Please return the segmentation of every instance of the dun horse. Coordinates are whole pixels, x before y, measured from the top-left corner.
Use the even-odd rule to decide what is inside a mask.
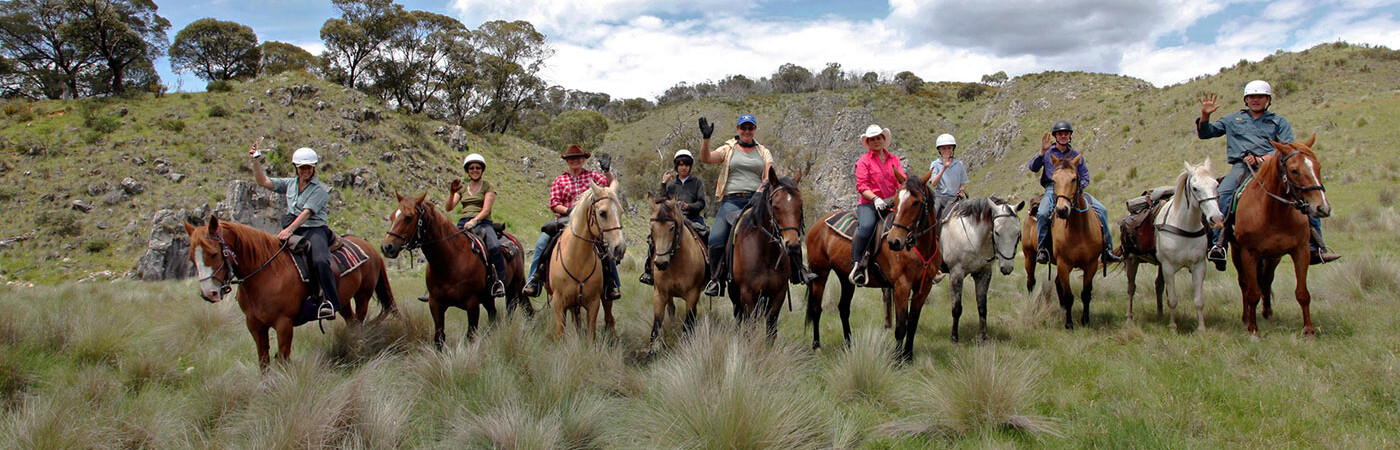
[[[625,243],[621,230],[621,210],[613,189],[594,185],[578,196],[565,231],[561,232],[550,261],[548,289],[550,302],[555,312],[556,324],[556,336],[562,336],[566,311],[581,307],[586,313],[587,339],[591,342],[595,335],[600,307],[605,309],[605,330],[614,330],[615,322],[612,312],[612,301],[602,301],[603,283],[603,257],[621,259],[625,252]],[[575,318],[580,317],[575,309]]]
[[[803,227],[802,195],[797,186],[804,174],[799,174],[791,179],[779,179],[774,170],[770,168],[767,177],[768,182],[751,197],[749,206],[736,222],[731,235],[733,280],[729,287],[729,295],[735,306],[735,315],[741,323],[749,318],[765,317],[769,339],[776,338],[777,319],[787,292],[788,281],[796,277],[796,264],[800,264]]]
[[[951,276],[950,291],[952,299],[952,342],[959,342],[959,322],[962,311],[962,294],[964,278],[968,275],[973,275],[979,319],[979,341],[987,341],[987,299],[994,261],[1003,275],[1010,275],[1014,269],[1014,259],[1021,237],[1020,223],[1016,215],[1025,205],[1024,201],[1014,206],[994,197],[962,200],[956,204],[947,216],[940,232],[939,244],[942,248],[944,264]]]
[[[1100,223],[1089,203],[1083,196],[1083,187],[1076,169],[1082,156],[1064,159],[1051,156],[1056,168],[1052,177],[1055,195],[1055,213],[1051,230],[1053,259],[1056,269],[1056,290],[1059,301],[1065,313],[1065,329],[1073,329],[1072,310],[1074,299],[1070,281],[1070,270],[1079,269],[1083,273],[1081,290],[1082,312],[1081,325],[1087,326],[1090,318],[1089,308],[1092,296],[1093,278],[1100,265],[1099,255],[1103,246],[1103,237]]]
[[[445,313],[448,308],[454,307],[464,309],[468,315],[467,338],[473,337],[478,325],[481,307],[485,309],[491,320],[497,316],[494,301],[490,294],[487,263],[473,251],[473,239],[468,236],[469,230],[458,229],[432,202],[426,200],[425,193],[417,197],[397,196],[399,202],[397,208],[390,216],[390,227],[381,244],[381,251],[387,257],[396,258],[402,250],[420,248],[428,263],[425,280],[428,294],[428,306],[434,322],[434,343],[440,349],[445,340]],[[507,263],[507,284],[513,284],[515,288],[507,291],[518,297],[522,268],[521,257]]]
[[[1305,144],[1271,142],[1277,151],[1262,163],[1254,177],[1240,187],[1235,215],[1232,257],[1242,292],[1243,308],[1242,319],[1252,337],[1257,338],[1256,308],[1261,297],[1264,303],[1263,316],[1267,319],[1272,318],[1272,285],[1275,270],[1283,256],[1291,256],[1296,277],[1295,296],[1302,312],[1304,336],[1313,336],[1316,332],[1310,316],[1310,294],[1307,288],[1310,231],[1308,217],[1324,218],[1330,215],[1331,209],[1321,182],[1321,166],[1311,148],[1316,139],[1314,134]]]
[[[1160,265],[1159,278],[1164,279],[1171,329],[1176,329],[1176,309],[1179,299],[1175,286],[1175,275],[1183,267],[1191,272],[1194,300],[1198,321],[1198,330],[1205,330],[1203,281],[1207,270],[1206,254],[1209,246],[1208,231],[1205,223],[1219,225],[1223,218],[1218,202],[1218,184],[1211,170],[1211,161],[1207,159],[1199,167],[1185,163],[1185,170],[1177,179],[1174,196],[1163,204],[1153,221],[1156,237],[1156,259]],[[1130,295],[1128,318],[1132,318],[1132,298]]]
[[[907,179],[896,196],[892,229],[872,249],[872,260],[884,277],[872,277],[867,286],[884,288],[889,291],[894,317],[893,325],[902,360],[911,360],[913,340],[920,313],[942,264],[937,241],[937,216],[932,193],[926,185],[933,173],[929,172],[918,179]],[[816,277],[808,293],[807,322],[813,327],[813,348],[820,348],[820,319],[825,286],[830,271],[837,271],[841,289],[841,297],[838,307],[845,340],[849,345],[851,331],[849,320],[854,285],[845,276],[851,271],[850,241],[827,226],[825,216],[806,240],[809,261]]]
[[[190,237],[189,257],[196,266],[201,298],[211,303],[220,302],[234,284],[242,284],[237,294],[238,303],[246,318],[246,324],[255,342],[260,367],[265,370],[269,364],[269,329],[277,330],[278,360],[289,360],[294,330],[303,302],[309,295],[308,286],[301,281],[292,256],[273,235],[245,225],[221,221],[212,216],[207,225],[197,227],[186,223],[185,228]],[[371,249],[365,252],[368,259],[356,269],[338,278],[340,313],[343,318],[359,323],[366,317],[370,295],[376,295],[382,309],[375,322],[397,312],[395,301],[389,284],[384,262],[366,241],[356,236],[341,236],[363,249]],[[349,305],[354,299],[354,309]]]
[[[650,222],[651,236],[656,252],[653,261],[655,278],[653,305],[653,324],[650,337],[652,346],[656,345],[665,313],[668,309],[675,311],[671,299],[678,297],[684,299],[687,306],[683,330],[688,333],[694,326],[699,298],[704,284],[706,267],[705,244],[695,230],[686,224],[686,219],[680,212],[673,198],[651,198],[655,210]]]

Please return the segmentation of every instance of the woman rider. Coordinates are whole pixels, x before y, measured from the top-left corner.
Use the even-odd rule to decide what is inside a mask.
[[[481,155],[474,153],[467,156],[463,162],[463,167],[468,176],[468,181],[464,186],[461,180],[454,180],[451,185],[451,191],[447,211],[452,211],[460,201],[463,216],[458,223],[458,228],[471,230],[481,238],[486,248],[490,264],[494,266],[495,280],[492,284],[491,291],[492,297],[503,297],[505,293],[504,281],[505,277],[505,261],[491,219],[494,201],[497,195],[492,184],[484,179],[485,161]],[[465,196],[460,192],[465,189]]]
[[[703,140],[700,161],[710,164],[722,164],[716,184],[716,195],[722,200],[710,229],[709,243],[711,278],[704,291],[706,296],[720,296],[723,290],[722,283],[726,278],[723,262],[725,245],[732,228],[725,217],[732,212],[739,211],[748,205],[750,196],[768,182],[766,175],[771,167],[773,159],[769,150],[754,139],[757,126],[755,117],[750,114],[742,114],[736,120],[737,135],[712,151],[702,150],[710,147],[710,139],[715,127],[704,118],[700,118],[699,125]],[[796,269],[800,271],[801,279],[809,281],[815,277],[800,263]]]
[[[893,207],[888,199],[896,195],[901,185],[907,178],[900,159],[886,150],[891,138],[891,131],[873,123],[860,137],[867,151],[856,162],[856,187],[860,196],[856,210],[858,225],[856,236],[852,242],[852,271],[848,278],[858,286],[865,286],[868,281],[866,256],[871,237],[879,221],[879,213],[887,210]],[[940,171],[930,182],[937,186],[944,172]]]
[[[284,228],[276,234],[279,241],[285,241],[295,234],[306,240],[310,249],[310,263],[313,279],[321,295],[317,313],[317,319],[333,320],[339,304],[338,285],[330,265],[328,245],[333,239],[333,233],[327,225],[327,204],[330,196],[327,187],[316,178],[316,165],[319,159],[314,149],[304,147],[296,150],[291,158],[296,170],[296,177],[286,178],[270,178],[266,176],[261,163],[261,154],[255,143],[250,150],[252,170],[256,184],[285,196],[287,207],[282,223]]]
[[[673,158],[674,172],[666,172],[661,181],[661,192],[667,197],[675,200],[684,217],[699,231],[704,227],[701,215],[706,205],[703,181],[692,175],[694,160],[690,151],[682,149],[676,152]],[[640,282],[650,285],[654,284],[652,263],[654,255],[654,244],[648,239],[649,248],[643,274],[639,278]]]
[[[566,219],[574,206],[578,196],[589,189],[591,185],[608,186],[616,186],[616,181],[610,170],[610,159],[600,157],[600,172],[584,169],[582,164],[592,155],[577,144],[572,144],[560,156],[566,162],[568,170],[560,175],[552,182],[549,192],[549,208],[556,216],[555,221]],[[535,245],[535,253],[530,268],[530,273],[526,287],[521,292],[530,297],[538,296],[545,281],[550,253],[557,240],[556,235],[560,231],[556,228],[554,236],[543,230]],[[603,266],[604,300],[611,301],[620,298],[620,281],[617,274],[616,261],[611,258],[605,258]]]

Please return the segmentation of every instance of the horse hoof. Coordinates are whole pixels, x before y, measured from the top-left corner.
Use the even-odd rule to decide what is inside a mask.
[[[951,342],[955,344],[959,343],[959,336],[955,334],[951,336]]]
[[[1249,338],[1251,342],[1260,342],[1261,340],[1257,332],[1251,332]]]

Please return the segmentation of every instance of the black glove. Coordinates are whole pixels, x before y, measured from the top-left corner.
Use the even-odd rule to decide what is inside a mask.
[[[603,153],[598,156],[598,158],[600,169],[604,172],[610,172],[610,169],[612,161],[611,155],[607,153]]]
[[[705,117],[701,117],[699,120],[699,127],[701,132],[704,139],[710,139],[714,130],[714,125],[709,123]]]

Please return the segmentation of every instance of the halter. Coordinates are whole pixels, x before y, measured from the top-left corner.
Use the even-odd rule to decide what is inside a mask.
[[[769,238],[774,243],[781,245],[782,241],[781,232],[791,230],[797,232],[799,236],[805,235],[805,221],[803,211],[799,210],[798,213],[799,217],[797,226],[781,226],[776,217],[772,212],[772,203],[777,194],[786,191],[790,194],[794,192],[793,188],[785,186],[779,184],[775,184],[774,191],[767,194],[768,222],[760,228]],[[768,231],[770,227],[775,231]]]
[[[1056,195],[1056,200],[1063,198],[1067,200],[1070,204],[1070,208],[1076,212],[1081,213],[1087,213],[1091,208],[1088,202],[1084,202],[1085,206],[1082,210],[1076,206],[1079,202],[1083,201],[1083,191],[1084,185],[1081,183],[1076,183],[1076,187],[1075,192],[1072,197],[1061,194],[1057,192]]]
[[[404,242],[404,249],[410,251],[430,245],[442,242],[470,231],[470,229],[464,228],[454,233],[438,238],[428,240],[424,240],[425,219],[426,215],[422,204],[418,204],[415,209],[415,213],[418,217],[415,224],[413,234],[407,237],[398,234],[391,231],[385,232],[390,236],[397,238]]]
[[[572,224],[567,227],[573,236],[583,241],[591,243],[597,260],[592,260],[589,273],[581,279],[576,276],[569,270],[568,265],[562,258],[563,245],[555,245],[555,257],[562,269],[576,283],[581,286],[597,272],[599,261],[606,258],[606,252],[603,234],[607,232],[621,229],[621,222],[619,217],[619,226],[605,229],[598,224],[594,211],[594,206],[601,201],[612,197],[606,196],[594,198],[588,207],[586,229],[598,229],[598,239],[592,239],[579,235]],[[578,289],[579,299],[583,294],[582,289]]]
[[[1008,218],[1012,219],[1016,219],[1014,212],[1008,213],[1002,213],[1000,212],[993,215],[992,237],[993,249],[996,257],[1008,260],[1014,260],[1015,256],[1015,252],[1014,245],[1010,255],[1003,255],[1001,252],[996,240],[997,236],[996,231],[996,220]],[[1021,238],[1021,234],[1018,231],[1016,234],[1016,239],[1019,244]],[[996,206],[1009,208],[1008,205],[994,203]]]
[[[206,280],[214,281],[218,286],[221,295],[225,295],[232,291],[232,286],[244,283],[262,271],[282,252],[287,248],[287,243],[283,242],[276,252],[253,271],[246,276],[237,276],[237,256],[233,250],[223,238],[222,229],[216,235],[206,234],[206,238],[219,244],[223,260],[220,266],[210,273],[208,277],[200,277],[197,281],[202,282]],[[220,282],[215,275],[221,270],[226,271],[226,278]]]
[[[1305,193],[1309,191],[1325,191],[1325,188],[1318,179],[1319,184],[1314,186],[1301,186],[1293,182],[1288,176],[1286,161],[1293,156],[1303,153],[1295,150],[1276,158],[1281,181],[1284,186],[1283,194],[1289,196],[1291,201],[1269,191],[1258,178],[1257,173],[1252,166],[1248,166],[1255,179],[1255,183],[1270,197],[1293,208],[1305,213],[1310,206],[1304,197]]]
[[[677,251],[679,244],[682,224],[681,226],[680,220],[685,220],[673,217],[678,214],[673,207],[670,209],[674,212],[670,216],[657,218],[651,218],[650,221],[660,223],[671,223],[671,232],[672,236],[671,243],[665,251],[659,251],[653,254],[657,256],[672,256]],[[686,227],[693,234],[696,232],[692,229]]]

